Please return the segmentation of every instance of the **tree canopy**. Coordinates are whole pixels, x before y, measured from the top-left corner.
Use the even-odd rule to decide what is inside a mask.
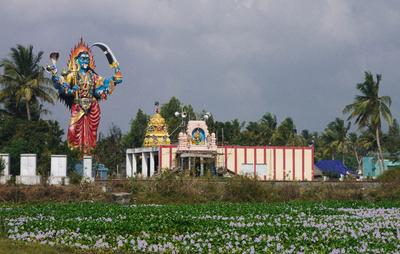
[[[44,76],[43,70],[40,66],[39,63],[43,54],[41,51],[36,55],[33,51],[33,46],[25,47],[21,45],[17,45],[16,47],[11,48],[10,56],[0,61],[0,65],[3,69],[3,74],[0,75],[0,83],[3,87],[0,93],[0,100],[4,105],[3,112],[18,117],[25,117],[30,121],[32,118],[32,114],[37,120],[41,113],[45,113],[42,103],[45,102],[52,104],[54,103],[55,93],[49,79]],[[23,108],[25,108],[25,112],[23,112]]]
[[[357,88],[361,94],[356,96],[353,103],[348,105],[344,109],[342,113],[349,114],[348,120],[353,119],[360,129],[369,127],[375,130],[376,142],[378,150],[381,169],[383,169],[383,153],[381,145],[382,118],[391,126],[393,122],[393,120],[390,109],[391,99],[389,96],[379,96],[381,75],[377,74],[375,81],[371,72],[365,72],[364,81],[365,82],[357,84]]]

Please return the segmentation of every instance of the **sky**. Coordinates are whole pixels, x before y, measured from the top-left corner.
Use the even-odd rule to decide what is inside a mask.
[[[237,118],[243,121],[258,121],[267,111],[276,114],[279,122],[288,116],[293,119],[298,130],[322,131],[328,123],[338,117],[345,118],[342,111],[346,104],[350,104],[357,93],[356,84],[363,81],[365,71],[382,74],[381,95],[390,95],[393,102],[391,108],[394,117],[399,119],[400,107],[400,32],[400,1],[383,0],[379,1],[317,0],[313,1],[265,0],[176,0],[54,1],[12,1],[0,0],[0,58],[7,57],[11,48],[18,44],[33,45],[36,52],[44,50],[43,65],[49,64],[48,56],[51,51],[60,51],[59,69],[66,67],[66,61],[70,50],[82,37],[89,44],[101,42],[109,45],[120,64],[124,79],[107,101],[101,102],[102,116],[99,130],[105,133],[114,122],[125,133],[139,108],[152,115],[155,102],[165,103],[174,95],[185,104],[191,104],[196,111],[206,110],[212,113],[216,120],[225,121]],[[53,113],[46,118],[57,120],[66,132],[70,114],[64,105],[58,102],[46,107]],[[98,73],[106,77],[113,75],[101,50],[93,49]]]

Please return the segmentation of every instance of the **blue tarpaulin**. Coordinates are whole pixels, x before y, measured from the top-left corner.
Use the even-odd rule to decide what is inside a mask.
[[[315,164],[316,167],[322,171],[322,173],[333,173],[338,175],[343,174],[341,175],[346,175],[348,171],[349,173],[351,170],[347,168],[343,165],[342,161],[338,160],[321,160]]]

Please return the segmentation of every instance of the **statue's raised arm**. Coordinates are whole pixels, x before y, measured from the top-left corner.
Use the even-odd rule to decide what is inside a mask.
[[[47,66],[46,69],[52,76],[53,85],[57,90],[60,98],[71,110],[71,117],[68,132],[68,144],[71,149],[78,149],[84,154],[90,154],[96,144],[97,136],[97,131],[100,119],[100,107],[98,101],[100,99],[105,99],[112,93],[116,86],[122,82],[122,76],[118,62],[109,47],[103,43],[96,43],[91,46],[98,47],[103,51],[106,56],[111,68],[114,70],[114,74],[109,78],[104,78],[96,73],[94,58],[90,47],[81,39],[79,43],[71,50],[67,64],[69,69],[62,71],[59,76],[56,64],[59,55],[56,51],[50,54],[52,65]]]
[[[111,68],[114,70],[114,75],[110,78],[103,79],[100,76],[98,85],[96,87],[96,94],[104,99],[106,98],[108,94],[112,94],[113,91],[116,85],[120,84],[122,81],[122,74],[119,67],[119,64],[110,48],[105,44],[103,43],[97,42],[92,45],[91,48],[93,47],[97,47],[101,49],[105,55]]]

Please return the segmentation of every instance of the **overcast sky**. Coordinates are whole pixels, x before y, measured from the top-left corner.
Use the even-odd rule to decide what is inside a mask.
[[[7,57],[10,48],[18,44],[26,45],[32,44],[35,50],[46,52],[42,63],[47,65],[49,52],[56,50],[60,52],[59,70],[64,67],[69,50],[83,37],[87,43],[103,42],[109,45],[120,63],[125,80],[107,101],[101,103],[102,115],[100,130],[105,132],[113,122],[125,132],[129,129],[129,123],[139,108],[149,114],[153,113],[154,101],[166,102],[174,95],[186,104],[192,104],[197,111],[204,109],[211,112],[217,120],[223,121],[238,118],[245,121],[257,121],[267,111],[277,115],[279,122],[286,117],[293,117],[298,130],[322,131],[335,117],[341,117],[344,106],[352,102],[356,92],[355,85],[363,80],[364,71],[383,74],[381,94],[393,96],[392,112],[395,118],[399,118],[400,106],[400,1],[335,1],[237,0],[193,0],[71,1],[11,1],[1,0],[0,17],[0,58]],[[60,102],[48,108],[53,112],[48,118],[58,120],[65,131],[68,124],[69,112]],[[106,58],[99,50],[94,49],[97,71],[104,76],[110,76],[113,72],[108,68]]]

